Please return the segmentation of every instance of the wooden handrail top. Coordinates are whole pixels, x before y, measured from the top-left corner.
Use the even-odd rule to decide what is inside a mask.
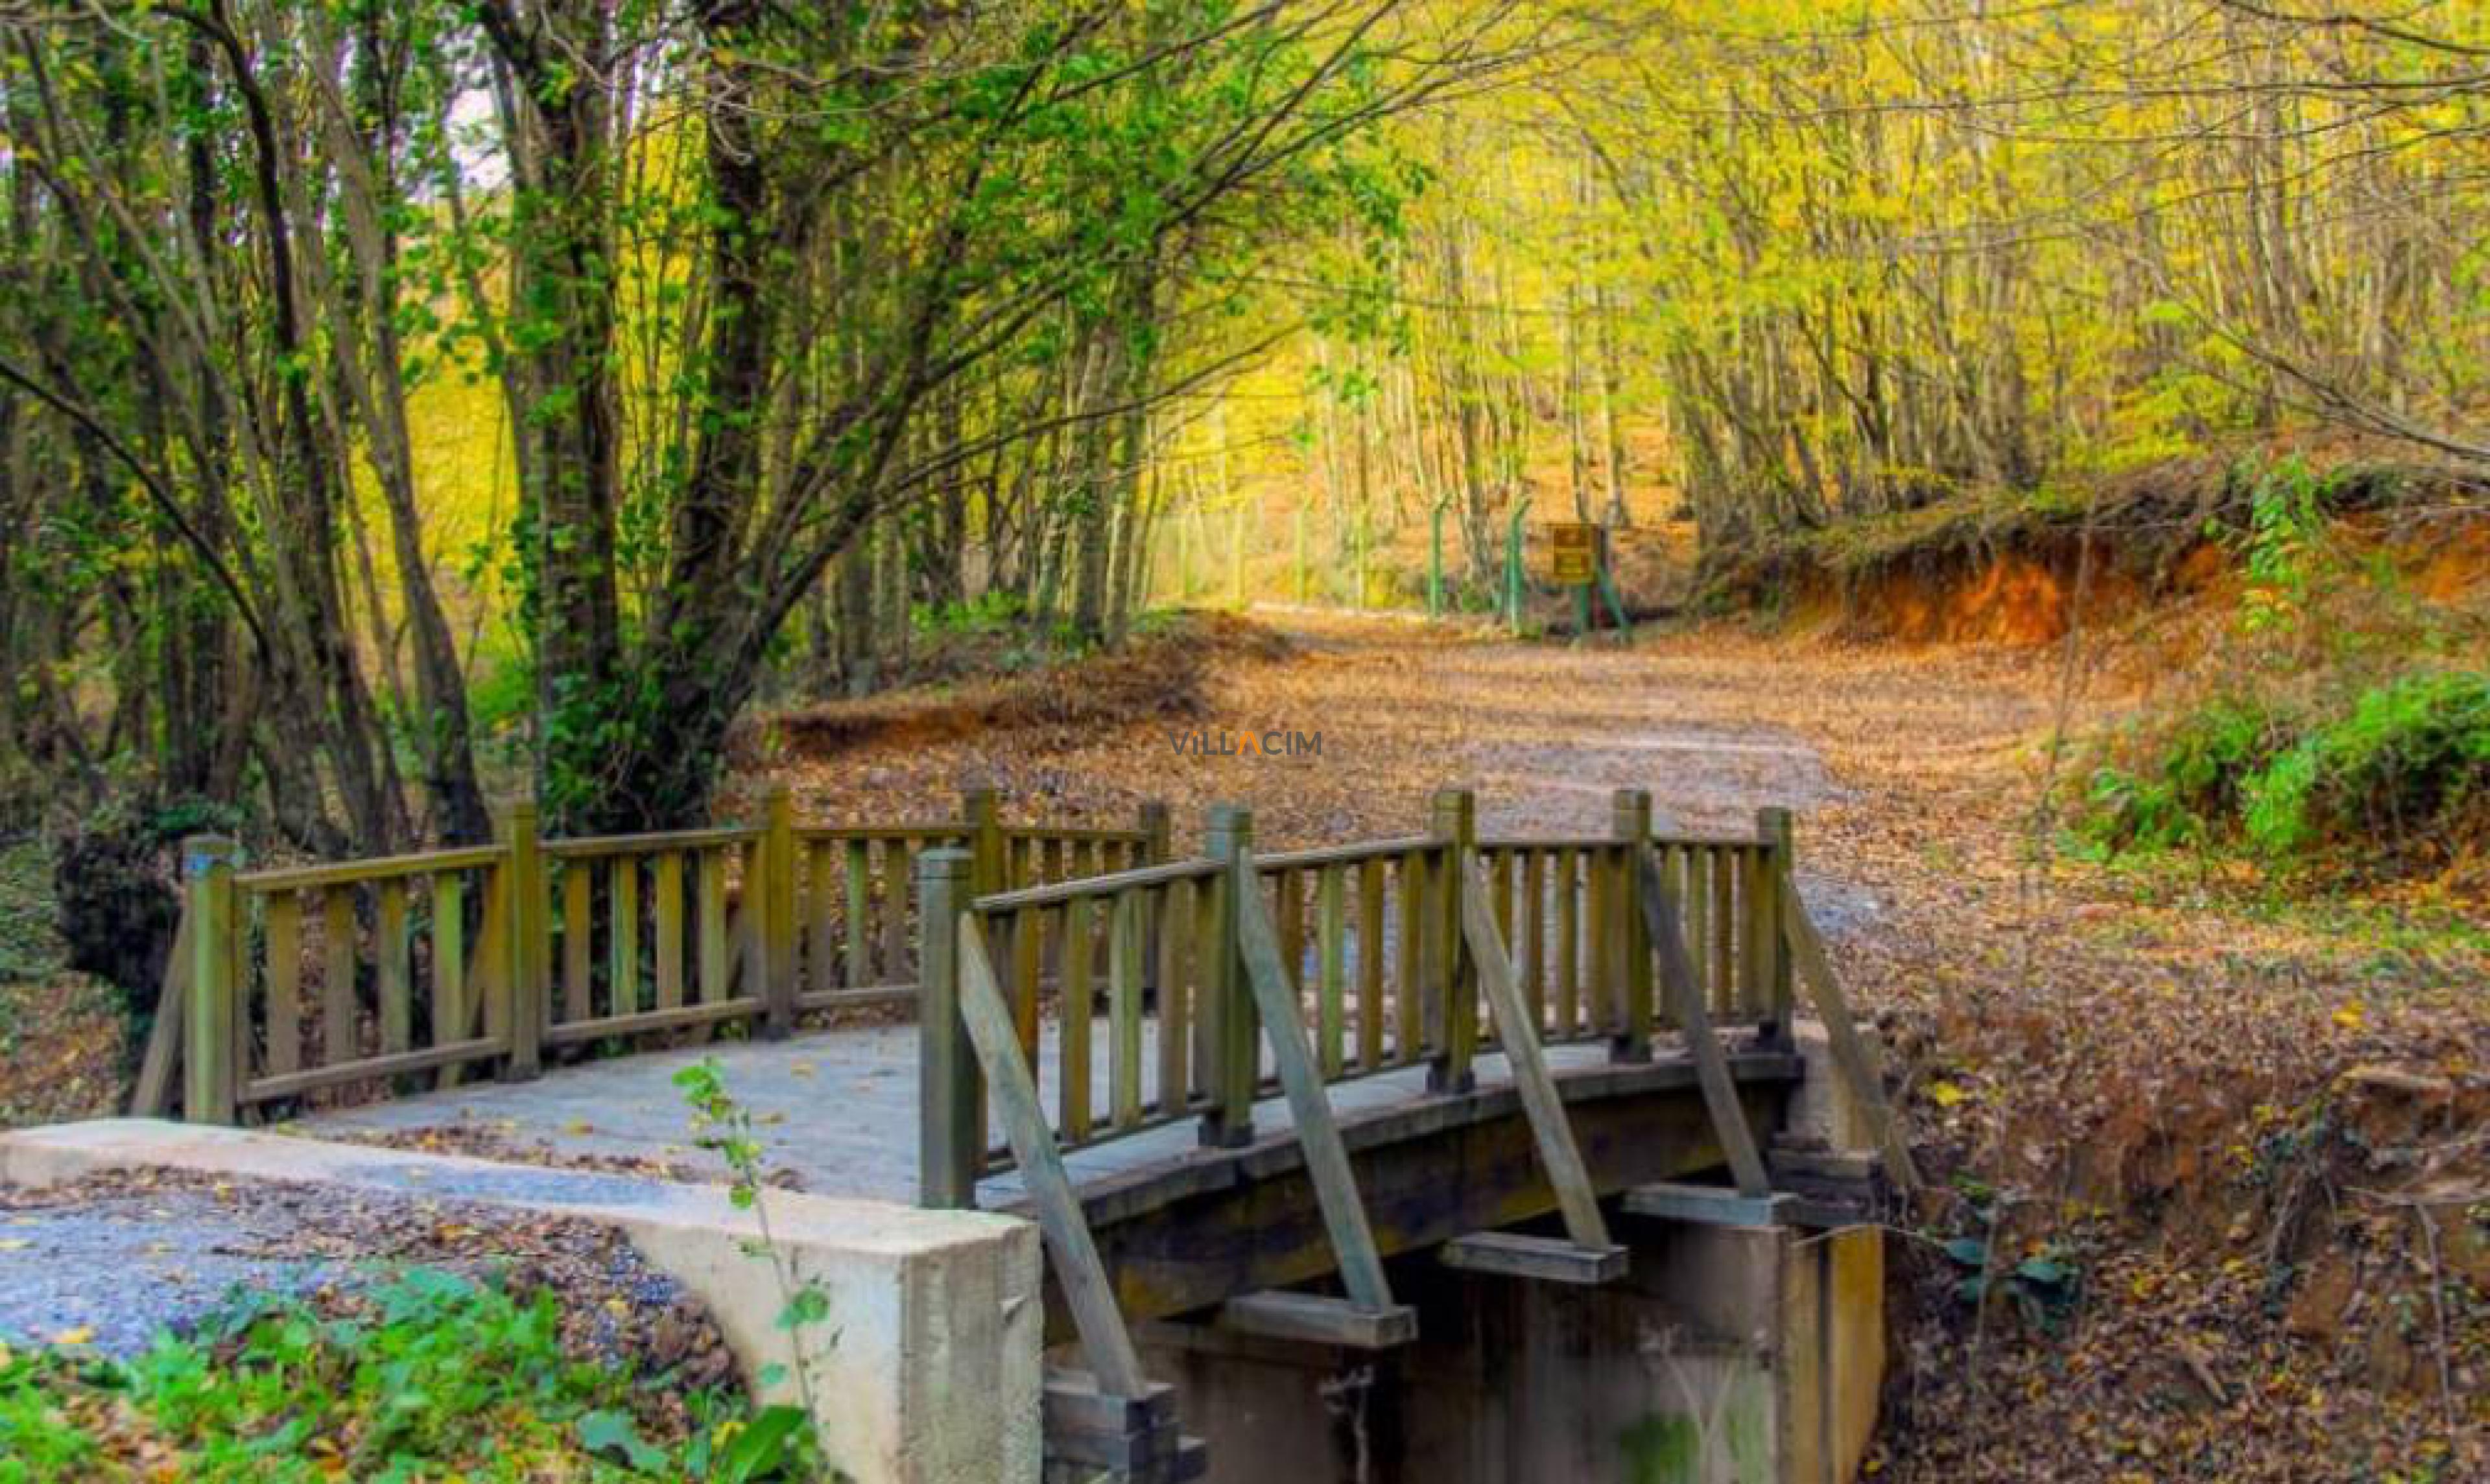
[[[794,827],[794,835],[799,842],[917,840],[943,841],[966,841],[973,832],[972,827],[957,821],[919,824],[875,825],[854,825],[798,824]]]
[[[358,861],[262,870],[235,874],[236,888],[262,894],[349,885],[490,867],[501,864],[507,856],[506,846],[482,845]]]
[[[1063,827],[1045,825],[1007,825],[1001,831],[1007,839],[1141,844],[1147,843],[1148,836],[1142,831],[1111,827]]]
[[[1500,836],[1479,838],[1475,847],[1481,851],[1528,851],[1613,849],[1636,843],[1612,837],[1543,837]],[[1760,848],[1772,842],[1753,836],[1702,836],[1654,833],[1640,842],[1647,845],[1682,848]]]
[[[540,848],[545,855],[559,859],[586,859],[636,853],[654,853],[748,842],[761,839],[766,831],[758,826],[723,827],[632,835],[543,840]]]
[[[979,914],[994,914],[1062,903],[1073,899],[1115,896],[1126,891],[1165,885],[1180,881],[1215,878],[1228,868],[1220,861],[1203,858],[1160,864],[1113,873],[975,898],[969,905]]]
[[[1254,852],[1253,860],[1257,870],[1263,872],[1357,864],[1444,848],[1453,842],[1435,836],[1415,836],[1280,852]]]

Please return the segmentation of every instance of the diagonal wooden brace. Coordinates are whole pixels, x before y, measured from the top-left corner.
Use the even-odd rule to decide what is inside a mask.
[[[1681,930],[1678,901],[1653,849],[1637,852],[1640,904],[1649,938],[1659,955],[1663,988],[1694,1061],[1703,1097],[1740,1194],[1757,1198],[1770,1192],[1769,1179],[1698,987]]]
[[[1346,1150],[1331,1112],[1318,1068],[1307,1041],[1298,993],[1256,881],[1250,852],[1238,852],[1234,890],[1240,953],[1263,1031],[1270,1044],[1343,1281],[1351,1302],[1366,1310],[1393,1308],[1393,1301],[1381,1260],[1364,1212]]]
[[[1465,939],[1535,1140],[1543,1166],[1555,1191],[1569,1237],[1579,1247],[1604,1250],[1612,1246],[1591,1182],[1572,1134],[1563,1100],[1549,1070],[1536,1027],[1523,1001],[1475,855],[1464,851],[1461,864],[1462,921]]]
[[[1039,1219],[1044,1244],[1100,1391],[1115,1397],[1143,1397],[1148,1384],[1041,1101],[1031,1067],[1024,1058],[1011,1013],[998,983],[975,915],[963,913],[957,930],[960,1011],[984,1071],[988,1089]]]
[[[1786,884],[1781,896],[1783,930],[1802,982],[1824,1026],[1837,1069],[1874,1127],[1889,1179],[1902,1191],[1917,1190],[1922,1184],[1899,1126],[1884,1095],[1882,1073],[1872,1047],[1860,1037],[1840,985],[1832,968],[1823,941],[1795,890]]]

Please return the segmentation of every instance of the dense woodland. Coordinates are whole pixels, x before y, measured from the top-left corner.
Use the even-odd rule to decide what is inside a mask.
[[[147,5],[0,4],[0,665],[11,678],[0,761],[8,820],[202,803],[325,852],[483,836],[488,794],[525,785],[572,832],[675,825],[707,813],[734,721],[763,697],[863,692],[901,674],[929,631],[983,614],[1074,646],[1114,642],[1156,599],[1178,513],[1310,511],[1330,559],[1451,510],[1470,580],[1491,581],[1497,532],[1518,501],[1613,523],[1682,511],[1709,550],[1976,492],[2062,493],[2157,460],[2286,433],[2354,434],[2451,462],[2490,459],[2478,416],[2490,357],[2490,9],[2467,3],[2313,9],[2232,0],[2101,3],[1237,0],[781,7],[743,0],[193,0]]]

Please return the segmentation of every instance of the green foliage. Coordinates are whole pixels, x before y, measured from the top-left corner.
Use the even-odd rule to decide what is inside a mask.
[[[2243,796],[2244,836],[2259,854],[2270,860],[2288,859],[2324,844],[2370,845],[2394,854],[2408,849],[2416,837],[2437,841],[2480,819],[2490,800],[2490,673],[2418,671],[2360,693],[2346,712],[2318,721],[2245,784]]]
[[[746,1245],[749,1254],[768,1261],[782,1302],[774,1327],[788,1333],[792,1363],[765,1365],[760,1379],[766,1388],[791,1384],[803,1406],[775,1405],[767,1409],[742,1442],[747,1450],[762,1446],[754,1439],[810,1437],[804,1422],[818,1412],[811,1363],[816,1342],[809,1334],[826,1325],[832,1316],[828,1295],[817,1282],[801,1277],[791,1255],[776,1244],[763,1193],[770,1184],[755,1119],[727,1090],[719,1064],[707,1058],[679,1070],[673,1080],[692,1113],[695,1146],[718,1156],[730,1169],[730,1199],[738,1209],[751,1211],[760,1237]],[[836,1346],[841,1333],[833,1327],[817,1342],[823,1348]],[[774,1463],[775,1454],[754,1454],[749,1467],[761,1468]]]
[[[1955,1297],[1966,1305],[1982,1311],[1994,1302],[2010,1302],[2028,1324],[2053,1333],[2082,1298],[2081,1271],[2077,1256],[2068,1244],[2045,1242],[2019,1260],[2008,1261],[1998,1254],[2000,1206],[1992,1200],[1975,1200],[1970,1211],[1976,1232],[1937,1241],[1938,1249],[1961,1274],[1954,1284]]]
[[[814,1477],[819,1471],[806,1433],[717,1394],[691,1396],[687,1436],[652,1441],[640,1422],[669,1380],[565,1352],[559,1304],[550,1292],[521,1299],[497,1287],[435,1270],[413,1269],[379,1289],[350,1317],[328,1317],[297,1299],[246,1299],[190,1340],[165,1337],[130,1362],[83,1359],[56,1352],[0,1353],[0,1484],[69,1478],[137,1478],[112,1463],[107,1434],[146,1438],[175,1460],[148,1479],[308,1481],[334,1479],[519,1481],[543,1478],[756,1481]]]
[[[2418,669],[2355,692],[2340,702],[2293,711],[2232,695],[2208,701],[2128,745],[2135,761],[2098,767],[2088,783],[2078,829],[2091,843],[2111,853],[2208,846],[2241,848],[2265,864],[2285,865],[2336,851],[2385,863],[2442,861],[2482,821],[2490,799],[2490,673]]]
[[[2232,851],[2271,868],[2326,862],[2396,870],[2448,864],[2490,820],[2490,688],[2461,612],[2434,608],[2415,597],[2386,554],[2360,556],[2334,528],[2339,515],[2391,492],[2393,478],[2355,468],[2320,474],[2297,457],[2262,469],[2235,468],[2227,481],[2222,508],[2202,530],[2235,552],[2244,585],[2229,632],[2215,636],[2212,676],[2186,703],[2148,715],[2103,740],[2074,814],[2079,841],[2101,855],[2190,849]]]
[[[2104,764],[2090,777],[2081,819],[2092,842],[2112,850],[2158,850],[2204,844],[2221,837],[2240,814],[2247,784],[2277,753],[2279,720],[2251,699],[2225,696],[2209,701],[2168,724],[2133,769]]]

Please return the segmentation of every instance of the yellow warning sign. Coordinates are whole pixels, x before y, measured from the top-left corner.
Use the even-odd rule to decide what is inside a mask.
[[[1596,581],[1597,548],[1599,528],[1593,524],[1562,523],[1549,527],[1551,556],[1551,581],[1560,585],[1590,585]]]

